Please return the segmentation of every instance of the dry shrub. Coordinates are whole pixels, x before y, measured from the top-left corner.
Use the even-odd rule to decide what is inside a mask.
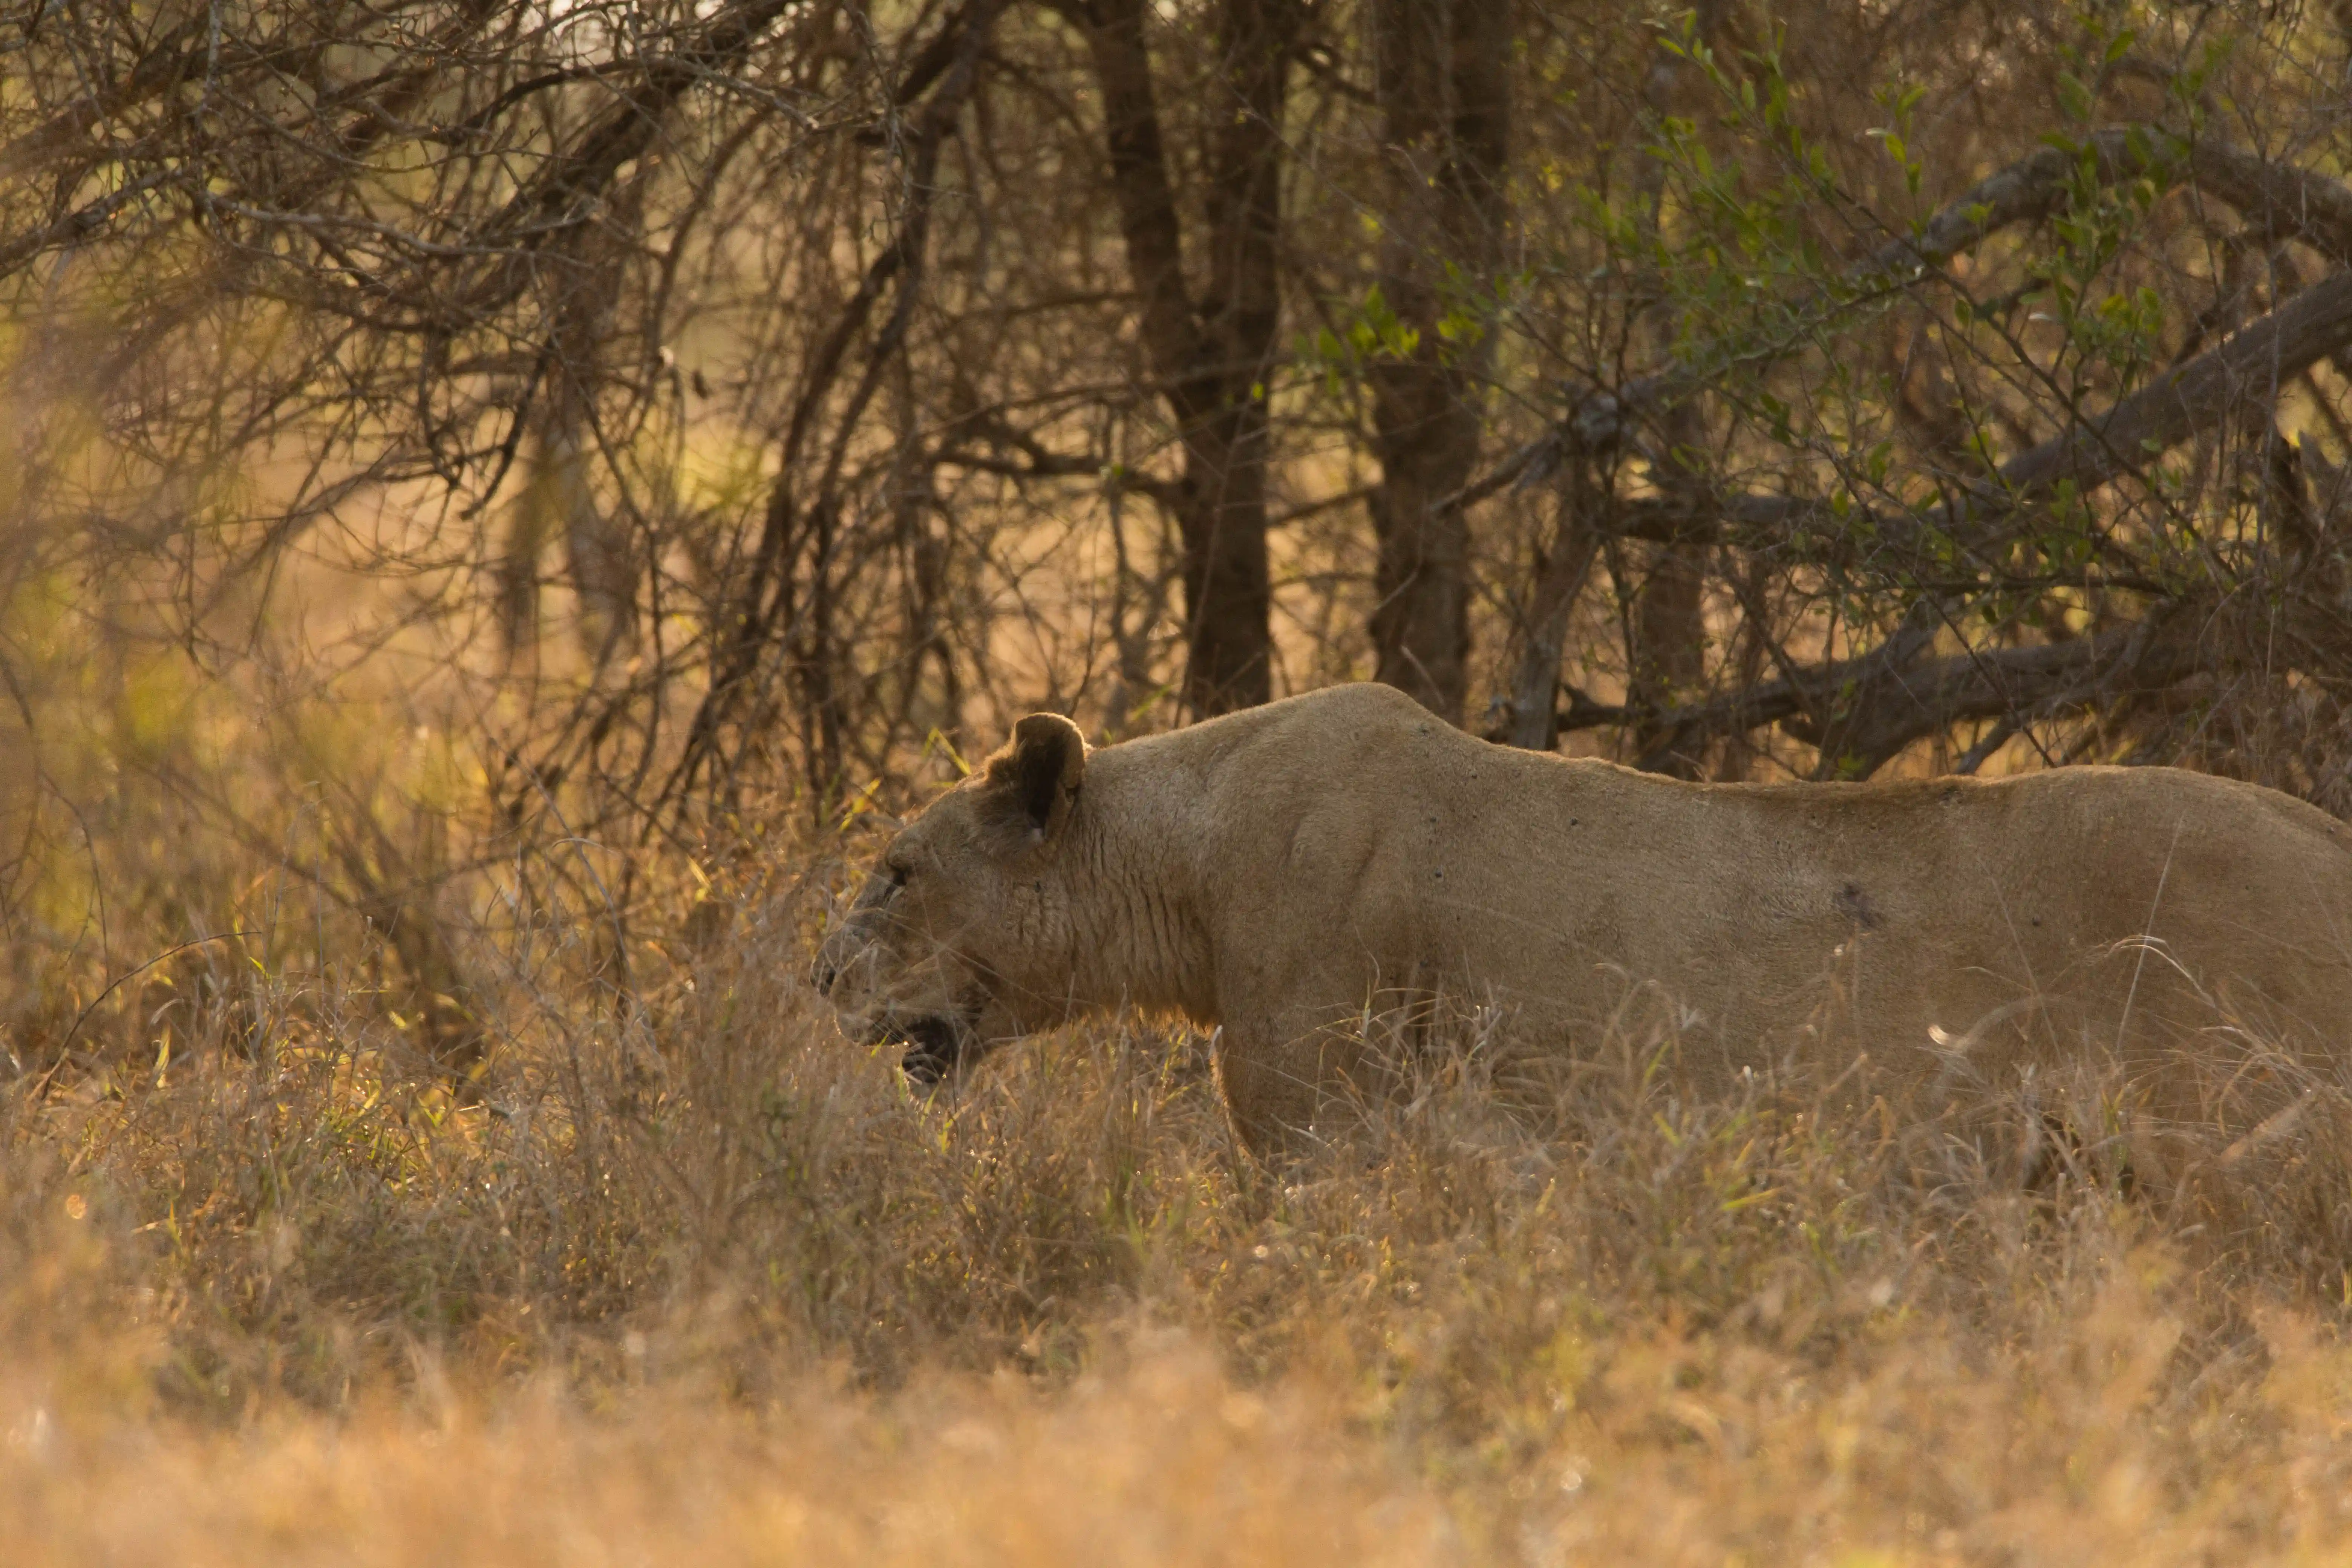
[[[2152,1126],[2129,1086],[2089,1068],[1942,1109],[1888,1102],[1865,1064],[1832,1079],[1787,1068],[1695,1094],[1665,1018],[1630,1011],[1603,1048],[1569,1066],[1511,1060],[1475,1015],[1449,1022],[1316,1152],[1280,1169],[1249,1164],[1230,1144],[1202,1039],[1144,1019],[1116,1019],[1012,1052],[929,1100],[839,1036],[805,984],[807,882],[686,922],[627,994],[545,970],[501,995],[497,1063],[471,1099],[426,1068],[366,986],[253,976],[193,1008],[172,1058],[18,1080],[0,1175],[0,1331],[16,1349],[0,1395],[0,1507],[49,1561],[212,1552],[332,1556],[357,1541],[382,1562],[662,1556],[1063,1561],[1776,1559],[1819,1550],[1969,1562],[2288,1555],[2342,1537],[2352,1359],[2341,1342],[2352,1095],[2281,1058],[2214,1055],[2211,1124]]]

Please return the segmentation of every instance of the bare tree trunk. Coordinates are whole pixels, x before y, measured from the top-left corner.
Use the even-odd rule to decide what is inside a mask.
[[[1187,439],[1184,495],[1178,510],[1189,639],[1183,697],[1192,714],[1202,717],[1263,703],[1271,698],[1271,585],[1266,547],[1265,449],[1267,436],[1263,398],[1251,398]]]
[[[599,454],[598,398],[614,372],[605,353],[627,266],[642,242],[642,192],[625,185],[600,210],[599,218],[551,246],[540,268],[550,336],[534,380],[529,426],[536,441],[531,480],[513,509],[500,582],[502,627],[510,651],[535,657],[539,626],[541,558],[551,537],[560,535],[577,602],[577,640],[595,665],[635,643],[638,566],[626,517],[606,508],[598,494],[594,467]]]
[[[1281,129],[1291,50],[1306,15],[1294,0],[1220,0],[1216,30],[1222,91],[1209,141],[1206,221],[1210,272],[1204,299],[1195,304],[1184,279],[1182,226],[1172,189],[1150,66],[1144,0],[1097,0],[1063,11],[1086,29],[1103,99],[1110,172],[1130,274],[1141,302],[1143,347],[1181,430],[1185,470],[1173,504],[1181,538],[1189,636],[1184,692],[1191,710],[1201,716],[1254,705],[1271,696],[1270,576],[1266,559],[1268,430],[1265,383],[1278,344]]]
[[[1769,654],[1770,633],[1767,597],[1771,584],[1766,563],[1751,553],[1731,577],[1741,609],[1740,627],[1733,658],[1736,664],[1736,690],[1752,689],[1761,682]],[[1717,782],[1743,782],[1748,776],[1751,763],[1759,753],[1754,738],[1746,730],[1727,733],[1712,776]]]
[[[1661,710],[1691,691],[1705,675],[1705,608],[1707,552],[1703,545],[1675,543],[1658,548],[1634,605],[1627,650],[1628,704],[1637,711]],[[1636,726],[1632,739],[1644,767],[1685,778],[1698,778],[1704,759],[1675,750],[1663,750],[1670,737],[1647,726]],[[1677,446],[1700,441],[1704,432],[1696,406],[1686,404],[1671,411],[1660,424],[1669,455],[1654,477],[1664,488],[1683,488],[1684,477],[1671,454]],[[1643,97],[1648,118],[1654,125],[1672,112],[1680,68],[1680,57],[1662,47],[1643,84]],[[1662,164],[1653,161],[1643,166],[1643,221],[1654,233],[1664,194]],[[1710,0],[1697,8],[1692,25],[1701,43],[1713,37],[1721,18],[1722,0]],[[1664,353],[1671,340],[1673,326],[1654,306],[1644,321],[1657,352]]]
[[[641,242],[643,187],[624,182],[593,221],[556,252],[547,271],[559,295],[552,313],[552,363],[541,407],[545,420],[541,438],[571,577],[579,601],[579,641],[583,651],[600,667],[614,653],[634,647],[636,636],[636,593],[641,574],[626,511],[600,499],[593,476],[601,447],[597,400],[605,377],[613,374],[604,352],[621,298],[624,270]]]
[[[883,751],[888,752],[911,722],[918,736],[934,728],[961,742],[961,689],[949,604],[953,518],[940,496],[936,465],[925,443],[910,358],[901,350],[889,372],[897,442],[890,492],[897,546],[905,558],[906,657],[894,718]],[[926,703],[922,679],[927,661],[937,667],[936,696]]]
[[[1495,271],[1507,212],[1503,178],[1509,142],[1509,7],[1505,0],[1379,0],[1374,8],[1376,90],[1382,109],[1389,207],[1378,269],[1379,288],[1400,324],[1418,338],[1411,356],[1377,363],[1370,375],[1375,430],[1372,445],[1383,474],[1369,505],[1379,544],[1376,609],[1371,623],[1380,679],[1402,689],[1449,721],[1461,722],[1467,689],[1469,578],[1467,520],[1463,510],[1440,504],[1467,481],[1476,462],[1482,423],[1476,389],[1491,359],[1491,333],[1475,305]],[[1440,327],[1463,305],[1457,317],[1474,329],[1449,336]],[[1464,298],[1448,300],[1449,273]]]
[[[1633,610],[1628,703],[1636,711],[1662,711],[1689,699],[1705,675],[1705,589],[1708,552],[1703,544],[1655,546],[1650,572],[1639,589]],[[1669,745],[1670,732],[1649,724],[1636,726],[1633,741],[1644,768],[1683,778],[1698,778],[1703,762],[1704,736],[1697,737],[1697,752]]]
[[[801,724],[805,742],[804,760],[811,799],[820,812],[829,810],[844,786],[842,694],[837,686],[841,637],[836,623],[835,556],[839,518],[831,498],[823,498],[812,510],[809,546],[809,595],[807,611],[793,644],[794,680],[801,704]]]
[[[1553,750],[1559,736],[1557,700],[1566,632],[1600,543],[1591,509],[1606,505],[1615,480],[1596,475],[1591,454],[1570,449],[1561,455],[1568,468],[1559,486],[1563,500],[1553,543],[1538,563],[1537,579],[1518,645],[1507,732],[1513,745]],[[1706,548],[1669,542],[1654,547],[1653,569],[1635,593],[1626,630],[1627,714],[1654,711],[1679,688],[1685,690],[1704,676]],[[1671,110],[1680,58],[1662,49],[1644,79],[1641,94],[1646,118],[1654,122]],[[1658,750],[1681,731],[1654,731],[1635,724],[1632,739],[1645,765],[1696,778],[1698,759]],[[1654,239],[1664,194],[1664,165],[1644,158],[1634,164],[1635,214]],[[1695,412],[1687,405],[1669,409],[1660,422],[1668,449],[1705,435]],[[1664,350],[1671,337],[1671,324],[1658,319],[1654,301],[1635,310],[1634,332]],[[1702,41],[1712,36],[1720,18],[1721,0],[1701,0],[1694,24]],[[1687,491],[1687,479],[1670,457],[1652,476],[1663,489]],[[1612,551],[1612,569],[1622,564],[1622,553]]]
[[[1510,694],[1508,742],[1515,746],[1541,751],[1555,750],[1559,735],[1557,701],[1560,669],[1572,613],[1599,551],[1601,532],[1586,512],[1602,489],[1592,480],[1590,462],[1580,456],[1571,459],[1558,487],[1558,515],[1552,544],[1537,563],[1535,593],[1529,605]]]

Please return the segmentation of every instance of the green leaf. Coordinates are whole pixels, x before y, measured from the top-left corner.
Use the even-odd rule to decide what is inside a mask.
[[[2069,120],[2079,123],[2088,121],[2095,109],[2095,96],[2091,88],[2073,73],[2061,71],[2058,78],[2059,96],[2062,113]]]

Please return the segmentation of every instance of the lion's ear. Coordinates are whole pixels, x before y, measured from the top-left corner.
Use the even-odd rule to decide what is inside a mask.
[[[1082,733],[1071,721],[1055,713],[1035,713],[1019,720],[1009,745],[988,761],[987,782],[1003,789],[1034,839],[1056,833],[1079,793],[1086,767],[1087,746]]]

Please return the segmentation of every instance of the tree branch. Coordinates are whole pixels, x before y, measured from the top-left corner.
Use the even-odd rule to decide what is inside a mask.
[[[1708,737],[1781,722],[1793,737],[1821,748],[1825,776],[1864,778],[1911,742],[1965,721],[2059,708],[2168,687],[2195,673],[2199,666],[2194,642],[2167,634],[2177,616],[2159,612],[2141,621],[2088,637],[2017,647],[1989,649],[1922,661],[1920,657],[1933,643],[1933,629],[1923,619],[1868,655],[1831,662],[1698,703],[1660,709],[1596,702],[1572,687],[1556,721],[1560,731],[1643,725],[1662,736],[1642,767]],[[1810,714],[1831,714],[1825,724],[1815,724]]]
[[[2102,184],[2177,167],[2275,237],[2297,238],[2336,263],[2352,262],[2352,191],[2326,176],[2275,163],[2224,143],[2192,143],[2154,127],[2136,126],[2096,132],[2084,145]],[[2003,228],[2046,218],[2063,200],[2081,153],[2046,147],[1979,183],[1928,220],[1915,236],[1890,239],[1844,272],[1834,286],[1816,286],[1790,303],[1817,324],[1859,298],[1919,279]],[[1621,442],[1633,423],[1704,387],[1734,363],[1767,363],[1801,346],[1809,334],[1787,329],[1770,345],[1660,369],[1583,396],[1550,428],[1443,503],[1451,510],[1473,506],[1508,487],[1538,479],[1570,453],[1602,451]],[[2063,455],[2063,438],[2011,460],[2027,476]],[[2245,367],[2252,345],[2230,362],[2198,361],[2173,374]],[[2284,380],[2332,350],[2331,346],[2273,379]],[[2133,418],[2147,416],[2159,398],[2135,408]],[[2004,471],[2004,483],[2026,482]]]

